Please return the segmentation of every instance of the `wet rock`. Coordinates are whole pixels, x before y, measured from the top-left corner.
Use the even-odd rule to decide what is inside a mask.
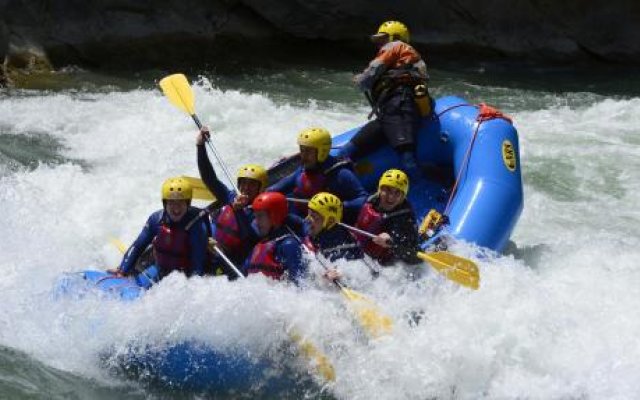
[[[362,0],[274,0],[267,3],[261,0],[185,0],[178,2],[166,0],[55,0],[0,0],[0,13],[5,29],[0,24],[0,56],[7,43],[16,48],[23,48],[25,43],[37,44],[54,66],[77,65],[104,68],[150,68],[183,65],[200,67],[236,59],[244,59],[257,65],[263,60],[281,56],[305,58],[307,53],[323,54],[324,59],[352,57],[371,51],[367,38],[382,21],[392,18],[405,21],[411,30],[413,43],[426,54],[471,58],[494,57],[513,60],[560,61],[593,60],[611,63],[640,63],[640,2],[625,0],[598,1],[587,3],[577,0],[558,1],[544,0],[488,0],[480,3],[472,0],[450,0],[374,2]]]
[[[0,87],[4,87],[8,85],[9,81],[6,73],[5,62],[6,55],[8,51],[9,43],[9,32],[6,25],[2,19],[0,19]]]

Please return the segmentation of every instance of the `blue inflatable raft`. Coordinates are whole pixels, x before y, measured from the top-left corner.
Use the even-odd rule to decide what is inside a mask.
[[[313,379],[303,371],[291,367],[293,354],[283,353],[282,358],[278,360],[252,358],[245,352],[230,353],[218,351],[199,342],[190,341],[176,343],[130,344],[125,350],[105,349],[101,352],[100,357],[104,365],[116,375],[172,389],[200,391],[227,396],[240,393],[244,395],[259,396],[279,394],[297,397],[297,391],[309,391],[314,384]],[[97,294],[111,299],[115,298],[124,301],[134,301],[145,293],[143,286],[152,287],[146,279],[157,280],[157,269],[152,265],[146,272],[147,276],[139,275],[135,277],[119,277],[103,271],[89,270],[77,273],[68,274],[59,279],[54,290],[54,298],[69,297],[79,299],[89,294]],[[96,331],[100,330],[100,321],[92,321]]]
[[[519,155],[518,133],[509,120],[493,109],[473,105],[458,97],[446,97],[436,100],[434,114],[424,120],[417,137],[417,157],[424,179],[418,182],[410,182],[409,199],[420,221],[432,208],[448,217],[449,223],[439,232],[438,237],[448,236],[497,251],[502,251],[516,224],[523,208],[523,194]],[[357,174],[369,192],[377,191],[377,182],[384,171],[391,168],[401,168],[401,163],[396,153],[391,148],[384,148],[364,158],[354,160]],[[350,139],[360,128],[356,128],[334,138],[334,147],[339,147]],[[425,247],[438,238],[434,237],[424,243]]]
[[[417,138],[417,154],[423,177],[421,181],[410,183],[409,198],[418,216],[423,218],[432,208],[448,217],[448,224],[434,236],[423,243],[424,248],[444,236],[473,243],[500,252],[507,242],[523,208],[523,196],[517,132],[509,120],[495,112],[489,112],[483,107],[470,104],[458,97],[445,97],[436,101],[434,115],[424,119]],[[127,370],[143,369],[146,376],[153,376],[158,380],[173,386],[203,389],[214,387],[219,390],[235,390],[263,379],[267,368],[265,363],[252,361],[242,357],[220,353],[193,343],[180,343],[169,348],[162,353],[139,353],[121,360]],[[134,300],[145,292],[140,286],[148,286],[147,277],[125,278],[111,276],[104,272],[86,271],[80,275],[85,286],[128,300]],[[364,158],[354,160],[356,172],[369,192],[376,192],[378,179],[386,169],[400,167],[400,160],[391,148],[384,148]],[[287,175],[299,164],[294,156],[272,167],[269,171],[271,180]],[[57,294],[76,295],[81,291],[77,283],[63,282],[56,289]],[[334,153],[357,132],[359,127],[334,137]],[[281,386],[288,384],[277,382]]]

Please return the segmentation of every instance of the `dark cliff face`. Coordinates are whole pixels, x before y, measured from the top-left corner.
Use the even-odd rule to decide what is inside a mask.
[[[508,60],[551,62],[589,60],[612,63],[640,64],[640,2],[633,0],[592,1],[512,0],[486,0],[482,2],[467,0],[390,1],[340,0],[190,0],[174,1],[128,0],[0,0],[0,58],[5,54],[34,53],[49,59],[55,67],[74,64],[97,68],[122,68],[187,65],[205,66],[223,58],[248,60],[258,65],[271,57],[303,58],[310,53],[327,59],[357,57],[371,52],[367,38],[383,20],[391,19],[401,20],[410,26],[413,44],[429,54],[452,58],[489,57]]]

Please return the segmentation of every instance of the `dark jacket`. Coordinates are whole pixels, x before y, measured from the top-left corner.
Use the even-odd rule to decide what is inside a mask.
[[[374,210],[383,214],[382,223],[380,233],[385,232],[389,234],[392,242],[391,249],[392,256],[390,258],[378,260],[382,265],[389,265],[399,260],[411,264],[416,264],[422,262],[417,257],[417,252],[420,251],[419,244],[420,241],[417,228],[417,220],[414,212],[410,204],[406,199],[394,209],[389,211],[382,211],[379,206],[380,202],[379,194],[375,194],[366,201],[372,205]]]
[[[363,253],[356,240],[346,228],[335,224],[333,227],[324,230],[314,237],[308,236],[306,240],[310,243],[313,250],[320,253],[325,258],[332,262],[343,258],[347,260],[363,259]]]

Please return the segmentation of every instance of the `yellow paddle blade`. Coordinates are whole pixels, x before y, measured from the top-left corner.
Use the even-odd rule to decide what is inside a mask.
[[[160,80],[159,85],[165,95],[172,104],[190,115],[195,115],[194,96],[191,87],[184,74],[172,74]]]
[[[480,281],[478,266],[472,261],[448,252],[429,252],[431,253],[418,252],[417,256],[421,259],[429,264],[449,279],[454,281],[464,286],[474,289],[479,289],[479,279]]]
[[[193,197],[196,199],[205,200],[213,202],[217,199],[209,190],[202,180],[198,178],[186,176],[181,176],[181,178],[187,181],[191,186],[193,190]]]
[[[290,337],[294,343],[298,346],[302,355],[311,362],[315,368],[316,372],[320,374],[326,381],[335,381],[335,371],[327,356],[323,353],[311,342],[307,339],[302,337],[302,335],[295,329],[291,329],[289,332]]]
[[[118,249],[120,253],[124,254],[127,251],[128,247],[126,244],[119,239],[114,237],[110,237],[109,240],[110,243]]]
[[[341,286],[341,290],[346,299],[348,299],[360,323],[374,339],[384,335],[391,333],[393,325],[392,318],[382,313],[376,305],[369,299],[360,293]]]

